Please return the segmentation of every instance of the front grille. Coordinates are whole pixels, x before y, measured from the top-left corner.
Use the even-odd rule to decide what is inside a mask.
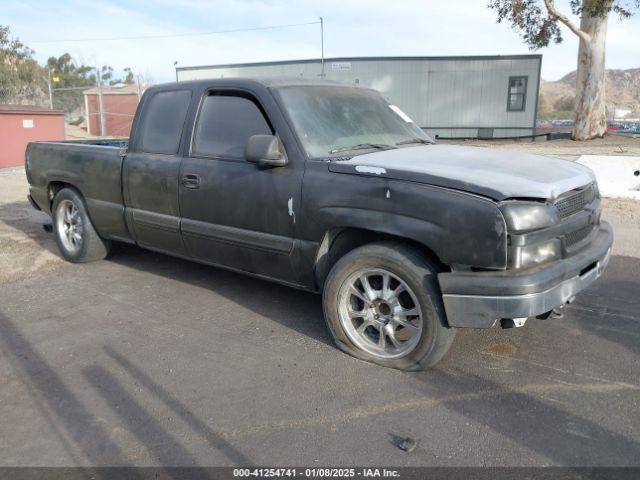
[[[596,198],[596,192],[593,184],[569,192],[560,197],[554,204],[561,218],[565,218],[582,210]]]
[[[591,224],[569,233],[565,235],[565,244],[568,248],[580,242],[588,237],[595,227],[595,226]]]

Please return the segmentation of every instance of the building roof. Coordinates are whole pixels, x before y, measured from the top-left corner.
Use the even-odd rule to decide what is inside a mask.
[[[338,57],[324,58],[325,64],[329,62],[347,62],[370,61],[471,61],[494,60],[542,59],[542,54],[517,54],[515,55],[490,55],[468,56],[383,56],[361,57]],[[225,64],[176,67],[177,71],[219,68],[254,67],[261,66],[294,65],[299,64],[318,63],[323,62],[321,58],[307,59],[275,61]]]
[[[0,104],[0,114],[21,114],[44,115],[64,115],[64,112],[59,110],[54,110],[43,107],[31,105]]]
[[[139,92],[138,88],[140,89],[140,93],[142,93],[150,86],[147,84],[142,84],[138,87],[138,84],[128,84],[121,83],[113,85],[103,85],[102,90],[103,95],[129,95],[133,94],[137,95]],[[98,87],[92,87],[82,92],[86,95],[98,94]]]

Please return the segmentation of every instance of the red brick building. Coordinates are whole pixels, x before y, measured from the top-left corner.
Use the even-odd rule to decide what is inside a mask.
[[[136,109],[145,87],[134,84],[117,84],[102,87],[104,114],[106,129],[105,135],[115,137],[129,137],[131,126]],[[85,110],[87,121],[87,132],[92,135],[101,135],[101,130],[99,104],[99,98],[97,86],[83,92],[85,103]]]
[[[52,110],[40,107],[21,105],[0,105],[0,168],[23,165],[26,146],[31,141],[53,141],[65,139],[64,112]]]

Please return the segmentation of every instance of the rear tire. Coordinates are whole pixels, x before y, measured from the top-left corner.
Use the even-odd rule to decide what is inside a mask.
[[[381,242],[366,245],[353,250],[339,260],[329,273],[323,290],[323,304],[326,323],[338,348],[357,358],[384,366],[404,370],[422,370],[436,364],[448,351],[455,336],[455,329],[448,327],[437,279],[438,268],[433,262],[418,250],[401,243]]]
[[[110,249],[110,242],[101,238],[96,231],[88,215],[85,203],[81,195],[75,190],[71,188],[64,188],[58,192],[54,198],[52,209],[53,229],[55,236],[56,242],[62,255],[68,262],[81,263],[105,259]]]

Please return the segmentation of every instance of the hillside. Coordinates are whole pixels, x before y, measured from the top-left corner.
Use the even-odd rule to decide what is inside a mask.
[[[640,111],[640,68],[623,70],[607,69],[606,86],[606,95],[607,109],[612,111],[614,107],[618,111],[627,110],[633,112],[636,117]],[[576,70],[555,81],[549,81],[541,80],[540,90],[541,100],[541,113],[562,110],[567,110],[567,104],[571,104],[575,97],[575,88]]]

